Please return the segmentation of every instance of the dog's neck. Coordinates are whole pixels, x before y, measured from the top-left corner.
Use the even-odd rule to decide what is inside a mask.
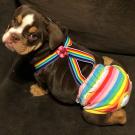
[[[78,85],[80,85],[84,82],[85,78],[82,74],[78,62],[79,61],[86,63],[92,64],[94,66],[95,62],[96,63],[95,59],[93,55],[89,53],[87,53],[78,49],[76,49],[72,47],[73,43],[71,39],[68,37],[67,37],[65,42],[55,50],[53,50],[53,52],[49,55],[46,57],[45,57],[36,63],[35,64],[34,66],[36,70],[36,73],[38,73],[45,69],[49,65],[53,63],[61,58],[64,59],[62,58],[68,57],[69,68],[70,68],[75,80]]]

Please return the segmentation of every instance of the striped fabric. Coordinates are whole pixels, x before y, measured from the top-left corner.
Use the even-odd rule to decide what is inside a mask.
[[[49,55],[49,56],[44,58],[35,64],[35,68],[37,72],[38,71],[43,68],[45,68],[45,67],[53,62],[59,57],[55,51],[53,54]]]
[[[73,48],[71,48],[72,44],[72,41],[68,36],[64,45],[65,46],[60,46],[56,51],[47,57],[44,58],[35,64],[35,68],[37,72],[41,69],[43,69],[50,64],[60,58],[65,58],[65,56],[67,57],[69,62],[69,66],[75,81],[79,86],[79,89],[77,97],[76,102],[81,104],[87,112],[97,114],[104,114],[115,111],[123,107],[127,104],[129,99],[132,86],[132,84],[129,78],[127,73],[120,67],[115,65],[109,66],[105,66],[101,64],[95,64],[96,62],[94,57],[92,54]],[[92,71],[88,77],[89,78],[85,78],[82,73],[79,66],[78,61],[80,61],[92,64],[94,66]]]
[[[127,103],[129,99],[131,90],[132,84],[126,72],[120,67],[115,65],[111,66],[104,66],[101,64],[99,64],[95,66],[95,67],[88,77],[81,86],[80,85],[79,92],[77,98],[77,102],[81,104],[87,112],[98,114],[106,114],[106,113],[115,111],[125,106]]]
[[[69,64],[72,74],[74,78],[74,79],[78,85],[81,85],[84,81],[86,78],[82,75],[78,62],[79,61],[90,63],[93,65],[95,64],[95,59],[93,55],[91,54],[85,53],[87,52],[80,51],[80,50],[68,47],[67,50],[68,50],[69,60]]]
[[[35,66],[36,71],[38,71],[43,68],[45,68],[45,67],[53,62],[58,58],[59,58],[59,54],[58,56],[57,51],[56,51],[50,55],[49,56],[44,58],[39,61],[40,62],[35,63],[34,68]],[[65,47],[67,47],[72,45],[72,41],[68,36],[64,44]]]

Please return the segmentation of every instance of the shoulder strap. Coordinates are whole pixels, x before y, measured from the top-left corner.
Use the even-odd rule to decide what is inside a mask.
[[[59,55],[55,52],[50,55],[42,59],[34,65],[34,66],[36,70],[37,71],[38,71],[43,68],[45,68],[45,67],[53,62],[59,58]]]
[[[93,66],[95,63],[95,59],[93,55],[89,53],[84,52],[77,49],[71,48],[72,47],[67,47],[68,54],[69,58],[69,65],[72,72],[74,78],[78,85],[81,85],[84,81],[86,78],[83,76],[79,66],[78,61],[80,61],[92,64]]]
[[[75,80],[78,85],[81,85],[84,81],[86,79],[82,74],[79,66],[78,61],[80,61],[92,64],[93,66],[95,63],[95,59],[93,55],[89,53],[87,53],[83,51],[73,48],[69,47],[72,45],[72,41],[68,36],[66,40],[66,41],[63,48],[64,48],[64,51],[66,50],[66,53],[64,52],[65,54],[67,53],[69,59],[69,63],[70,69]],[[59,58],[60,58],[60,54],[56,52],[61,52],[57,50],[55,52],[47,57],[44,58],[35,64],[35,68],[37,72],[39,70],[43,68],[44,68],[48,65],[55,61]]]

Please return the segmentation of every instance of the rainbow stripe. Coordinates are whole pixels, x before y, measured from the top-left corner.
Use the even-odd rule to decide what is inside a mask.
[[[72,41],[68,36],[64,44],[64,48],[66,48],[69,60],[69,63],[72,74],[74,78],[74,79],[78,85],[81,85],[84,81],[86,79],[82,74],[79,66],[78,61],[86,62],[91,64],[94,65],[95,63],[95,59],[93,55],[92,54],[81,51],[80,50],[69,47],[70,46],[72,45]],[[46,68],[46,66],[57,60],[59,57],[58,53],[57,55],[57,49],[55,52],[47,57],[44,58],[35,64],[35,69],[38,71],[43,68]]]
[[[50,64],[54,61],[57,60],[58,56],[59,57],[55,51],[53,54],[49,55],[49,56],[44,58],[35,64],[35,69],[38,70],[45,67]]]
[[[64,42],[64,47],[67,47],[72,46],[73,43],[71,39],[69,38],[71,37],[67,37],[65,43]]]
[[[77,102],[78,102],[83,105],[85,110],[90,113],[103,114],[105,114],[109,112],[112,112],[120,108],[125,106],[127,104],[127,100],[129,100],[131,89],[131,85],[132,85],[127,74],[121,67],[113,65],[114,66],[106,66],[106,67],[98,63],[89,76],[85,81],[85,83],[80,86],[79,93],[77,97]],[[125,98],[126,96],[126,100],[125,102]]]
[[[95,59],[93,55],[74,48],[71,48],[72,44],[72,41],[68,36],[63,47],[66,52],[69,62],[69,66],[72,74],[76,83],[80,86],[76,101],[82,105],[87,112],[97,114],[105,114],[109,112],[112,112],[120,108],[125,106],[128,102],[130,96],[132,85],[132,84],[126,72],[120,67],[115,65],[111,66],[105,66],[101,64],[96,65],[93,69],[89,76],[86,79],[83,75],[79,66],[78,61],[89,63],[93,65],[96,63]],[[34,65],[37,72],[39,70],[44,68],[53,62],[59,59],[60,58],[60,54],[56,50],[55,52],[48,56],[42,59]]]
[[[69,57],[69,64],[71,68],[70,68],[74,78],[77,84],[78,83],[80,85],[84,82],[85,78],[82,74],[79,66],[77,60],[71,57]],[[76,79],[77,78],[79,79]]]
[[[72,48],[68,47],[67,50],[70,58],[71,57],[78,59],[76,60],[82,61],[88,63],[94,64],[95,63],[95,59],[93,55],[89,53],[84,52],[77,49]]]

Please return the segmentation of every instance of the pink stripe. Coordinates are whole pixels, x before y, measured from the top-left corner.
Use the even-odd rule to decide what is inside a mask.
[[[94,88],[90,88],[93,89],[92,92],[95,92],[102,84],[106,78],[107,74],[108,76],[109,70],[105,70],[105,67],[103,72],[105,73],[102,73],[101,78],[99,78],[100,80],[100,83],[94,85],[98,85],[98,86]],[[86,105],[89,99],[89,97],[87,97],[84,101]],[[97,81],[98,83],[99,81],[99,80]]]
[[[129,87],[127,91],[130,93],[131,93],[132,89],[132,83],[129,79]]]
[[[114,85],[117,79],[119,72],[116,68],[113,68],[112,76],[110,78],[103,89],[96,97],[92,102],[91,104],[94,104],[100,102],[109,92]]]

